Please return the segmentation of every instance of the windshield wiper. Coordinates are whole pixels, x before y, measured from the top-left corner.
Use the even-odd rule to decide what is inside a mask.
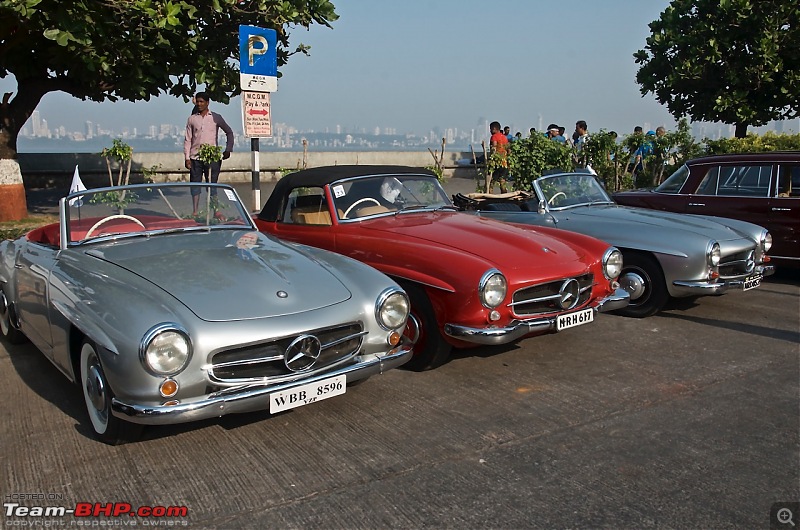
[[[421,204],[416,204],[418,205],[408,205],[404,206],[395,212],[395,215],[402,212],[407,211],[415,210],[426,209],[430,208],[430,206]]]

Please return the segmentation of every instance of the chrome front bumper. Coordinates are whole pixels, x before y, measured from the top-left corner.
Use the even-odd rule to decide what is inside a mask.
[[[746,278],[725,280],[715,282],[703,281],[687,281],[677,280],[673,281],[674,290],[673,295],[684,296],[720,295],[730,290],[741,290]],[[774,274],[775,270],[774,266],[770,265],[762,265],[755,268],[750,276],[760,273],[764,277]]]
[[[114,397],[111,407],[113,415],[133,423],[154,425],[182,423],[223,416],[227,414],[249,412],[269,409],[269,402],[271,394],[344,374],[348,383],[360,380],[400,366],[411,359],[413,351],[413,344],[405,342],[384,355],[313,376],[286,383],[266,386],[253,384],[224,390],[181,402],[171,406],[154,406],[124,403]]]
[[[556,316],[521,321],[516,319],[507,327],[497,327],[475,328],[453,324],[445,324],[444,329],[445,334],[455,339],[481,345],[497,345],[511,343],[528,335],[556,330]],[[621,288],[617,288],[615,292],[600,300],[593,308],[595,312],[606,312],[624,308],[629,304],[630,296],[628,292]]]

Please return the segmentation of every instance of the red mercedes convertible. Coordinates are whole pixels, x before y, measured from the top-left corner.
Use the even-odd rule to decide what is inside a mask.
[[[625,308],[630,295],[616,283],[622,267],[622,255],[616,248],[594,238],[557,229],[508,224],[457,212],[433,173],[425,169],[399,166],[353,166],[320,167],[291,173],[280,180],[256,220],[259,230],[280,238],[341,253],[373,266],[399,283],[411,298],[411,312],[405,332],[416,344],[410,368],[420,370],[436,367],[447,360],[452,347],[505,344],[529,336],[592,323],[595,313]]]

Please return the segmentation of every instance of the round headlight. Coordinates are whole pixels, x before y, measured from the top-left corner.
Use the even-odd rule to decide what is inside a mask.
[[[713,267],[717,267],[719,265],[721,253],[720,246],[717,242],[712,240],[709,244],[707,252],[707,260],[709,265]]]
[[[502,303],[507,293],[507,282],[504,276],[496,269],[492,269],[484,274],[479,284],[479,292],[482,304],[489,309],[494,309]]]
[[[605,253],[603,257],[603,271],[606,278],[610,280],[618,277],[622,271],[623,263],[623,258],[622,253],[617,249],[611,246]]]
[[[389,289],[381,294],[376,305],[376,317],[381,327],[387,330],[396,330],[404,326],[408,317],[410,305],[407,297],[404,292],[394,289]]]
[[[771,248],[772,244],[772,238],[771,234],[767,231],[762,232],[762,245],[763,251],[764,253],[768,252]]]
[[[186,332],[170,324],[163,324],[153,328],[148,332],[143,340],[141,351],[141,359],[147,370],[156,375],[175,375],[185,368],[191,356],[192,350],[191,343]]]

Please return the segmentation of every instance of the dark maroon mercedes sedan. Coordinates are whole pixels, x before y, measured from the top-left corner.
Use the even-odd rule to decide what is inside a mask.
[[[653,189],[642,189],[615,193],[613,197],[618,204],[668,211],[724,217],[747,221],[766,227],[774,238],[770,255],[777,265],[800,267],[800,152],[772,152],[717,155],[693,159],[685,163],[659,186]]]

